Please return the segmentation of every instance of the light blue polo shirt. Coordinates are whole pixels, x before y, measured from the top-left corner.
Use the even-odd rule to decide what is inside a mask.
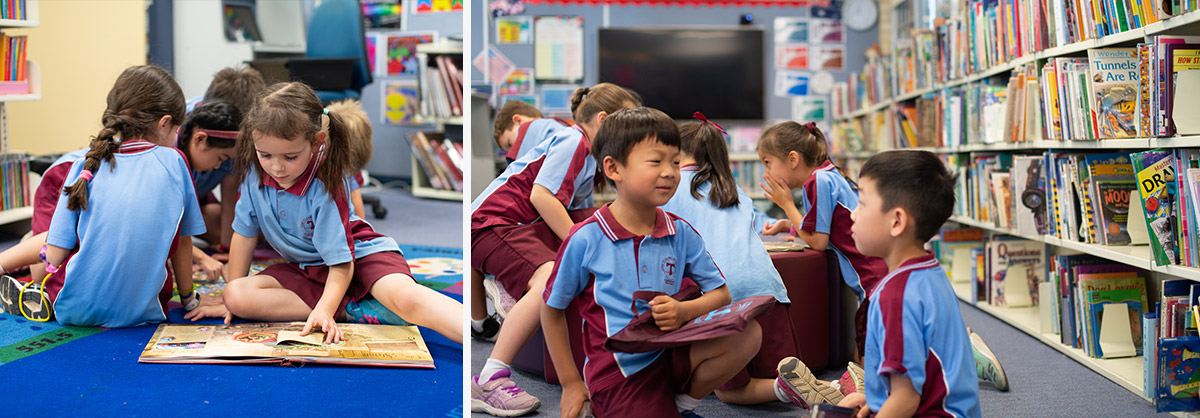
[[[515,161],[537,146],[540,142],[552,137],[553,133],[561,129],[568,128],[565,124],[553,118],[541,118],[525,123],[518,127],[518,132],[514,139],[514,144],[505,157],[510,161]]]
[[[790,303],[783,282],[764,247],[755,225],[757,216],[749,196],[738,186],[739,204],[719,210],[708,198],[712,187],[709,181],[699,187],[701,198],[697,199],[691,194],[691,183],[696,173],[696,165],[686,165],[680,169],[680,182],[673,197],[661,208],[686,220],[704,237],[706,246],[713,259],[725,274],[732,300],[736,301],[758,295],[771,295],[781,303]]]
[[[274,249],[290,262],[299,264],[301,268],[317,265],[336,265],[352,261],[374,253],[386,251],[400,251],[394,239],[372,232],[368,234],[356,234],[358,223],[367,223],[352,213],[345,192],[332,199],[323,182],[315,176],[316,167],[325,155],[321,150],[297,182],[285,190],[271,178],[260,179],[256,170],[250,170],[239,189],[240,196],[235,208],[234,231],[246,237],[256,237],[261,232]]]
[[[191,113],[194,108],[201,103],[205,98],[204,94],[187,100],[185,104],[186,108],[186,113]],[[243,111],[244,112],[248,112],[248,109]]]
[[[116,163],[113,171],[109,162],[102,161],[89,184],[87,210],[67,210],[68,198],[60,198],[47,235],[47,243],[58,247],[78,249],[65,266],[64,284],[54,303],[56,319],[63,325],[126,327],[162,322],[166,317],[157,297],[167,279],[166,264],[171,246],[176,242],[177,232],[184,237],[205,233],[205,226],[184,157],[177,149],[157,146],[145,140],[123,142],[114,157]],[[74,162],[64,184],[75,184],[84,165],[82,158]]]
[[[593,393],[615,384],[641,370],[656,360],[663,351],[640,353],[612,353],[603,348],[604,340],[624,328],[635,316],[632,297],[635,291],[655,291],[673,295],[681,289],[683,277],[690,277],[706,293],[726,283],[697,232],[683,219],[658,209],[654,228],[650,236],[636,236],[617,222],[606,204],[591,217],[575,226],[559,250],[555,266],[543,294],[546,304],[557,309],[564,309],[578,297],[584,322],[584,349],[587,359],[584,366],[584,377],[589,389]],[[649,310],[648,302],[638,302],[636,310],[638,314]]]
[[[860,299],[872,293],[876,284],[888,273],[886,263],[882,258],[866,256],[860,253],[851,234],[852,221],[850,217],[851,212],[858,206],[858,193],[830,161],[826,160],[823,164],[816,168],[802,186],[802,191],[805,215],[798,229],[810,232],[829,234],[829,247],[838,257],[840,271],[844,281]]]
[[[472,202],[471,228],[478,229],[495,225],[514,225],[527,224],[539,219],[540,215],[529,200],[533,185],[541,185],[552,193],[569,210],[594,207],[592,194],[596,163],[591,154],[590,142],[580,126],[555,130],[551,138],[539,142],[534,148],[512,163]]]
[[[197,196],[203,197],[214,190],[216,186],[220,185],[225,176],[233,173],[233,159],[229,159],[221,163],[216,169],[200,172],[193,170],[191,172],[195,183]]]
[[[872,294],[868,312],[865,346],[865,393],[870,411],[879,411],[891,391],[890,374],[908,377],[921,398],[915,416],[981,417],[975,360],[957,299],[946,274],[935,257],[929,252],[924,256],[906,261],[882,280]]]

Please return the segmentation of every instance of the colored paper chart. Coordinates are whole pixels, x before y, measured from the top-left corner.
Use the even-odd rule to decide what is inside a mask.
[[[387,80],[383,82],[381,94],[382,114],[382,123],[390,125],[412,125],[417,124],[415,118],[418,112],[419,104],[418,91],[419,87],[416,79],[404,79],[402,80]]]
[[[535,49],[535,74],[537,79],[548,80],[565,80],[574,81],[583,79],[583,18],[576,16],[540,16],[535,19],[534,29]]]
[[[809,94],[809,80],[810,74],[806,72],[790,71],[776,71],[776,85],[775,94],[780,97],[797,96],[805,96]]]
[[[431,43],[436,36],[436,32],[423,32],[419,33],[388,33],[384,35],[387,47],[386,76],[417,75],[420,67],[416,54],[416,45],[424,43]]]
[[[498,86],[497,94],[504,95],[532,95],[534,92],[534,80],[532,68],[518,68],[511,71],[505,79],[505,82]]]
[[[776,47],[776,69],[803,70],[809,68],[809,47],[806,45],[782,45]]]
[[[802,43],[809,43],[808,30],[808,20],[803,18],[789,17],[777,17],[774,22],[775,32],[775,44]]]
[[[414,12],[418,14],[425,13],[452,12],[461,12],[463,9],[463,0],[417,0],[414,4],[415,11]]]
[[[481,73],[487,73],[490,84],[498,84],[502,82],[509,73],[515,69],[515,64],[510,60],[493,45],[489,45],[485,51],[481,51],[472,61],[474,67],[478,69]]]
[[[496,27],[496,44],[529,44],[532,40],[532,20],[530,16],[513,16],[509,17],[498,17],[495,19]]]
[[[810,61],[813,70],[820,70],[841,71],[845,69],[844,61],[845,49],[840,46],[816,46],[811,49]]]
[[[546,112],[563,111],[569,112],[570,108],[570,97],[579,86],[543,86],[541,97],[541,109]]]

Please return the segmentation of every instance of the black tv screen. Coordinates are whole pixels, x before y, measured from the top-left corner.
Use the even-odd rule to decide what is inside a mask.
[[[599,80],[632,89],[642,96],[646,106],[662,110],[674,119],[688,119],[698,110],[711,119],[764,119],[764,33],[762,29],[750,27],[638,27],[634,28],[601,28],[598,33],[599,65]]]

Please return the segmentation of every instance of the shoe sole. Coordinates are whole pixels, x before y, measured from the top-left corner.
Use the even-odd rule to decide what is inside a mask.
[[[991,382],[1001,391],[1008,391],[1009,387],[1005,373],[1000,363],[990,349],[978,334],[972,333],[969,336],[971,343],[971,345],[993,364],[996,371],[997,379],[1001,382]]]
[[[799,406],[807,409],[811,407],[811,403],[804,399],[799,388],[792,384],[793,377],[804,385],[810,388],[815,396],[814,403],[823,403],[836,404],[844,398],[837,389],[817,382],[815,377],[807,367],[803,365],[803,373],[795,371],[802,366],[800,360],[794,357],[782,359],[777,368],[777,383],[783,383],[783,389],[790,399]],[[787,372],[782,371],[787,368]]]
[[[485,277],[483,283],[486,295],[493,303],[493,307],[500,318],[500,322],[503,322],[507,315],[508,309],[505,309],[500,302],[503,298],[513,299],[501,289],[499,284],[494,277]]]
[[[10,276],[2,275],[0,278],[0,307],[6,313],[20,315],[20,313],[16,308],[20,291],[20,286],[18,281]]]
[[[512,417],[524,415],[534,411],[540,408],[540,399],[528,408],[517,410],[508,410],[496,408],[478,399],[471,399],[471,412],[483,412],[493,416]]]
[[[36,290],[23,288],[27,284],[9,276],[0,276],[0,303],[4,312],[24,317],[28,314],[28,319],[39,321],[48,321],[54,318],[51,301],[46,298],[45,303],[50,306],[42,305],[42,293]],[[26,305],[24,313],[19,307],[22,301]],[[28,293],[23,301],[19,296],[23,293]],[[31,300],[27,297],[36,298]]]

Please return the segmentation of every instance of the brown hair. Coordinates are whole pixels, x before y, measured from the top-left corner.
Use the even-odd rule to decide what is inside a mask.
[[[256,155],[254,135],[268,135],[289,140],[304,139],[310,141],[314,149],[320,145],[316,143],[316,135],[321,130],[324,110],[314,91],[304,82],[287,82],[274,84],[268,89],[267,94],[257,100],[244,119],[236,151],[235,165],[239,183],[253,167],[261,179],[266,175]],[[320,162],[315,174],[324,184],[331,198],[344,194],[343,186],[346,175],[352,173],[350,143],[345,117],[336,111],[329,111],[328,116],[328,133],[324,160]]]
[[[573,117],[576,123],[582,123],[589,122],[596,115],[601,112],[611,114],[619,110],[636,107],[640,104],[625,88],[609,83],[601,83],[589,88],[585,87],[577,89],[571,96],[570,105]]]
[[[521,115],[539,119],[543,117],[542,113],[534,106],[526,102],[519,100],[511,99],[502,105],[497,114],[494,124],[493,133],[494,139],[498,141],[502,133],[512,128],[513,122],[512,118],[516,115]]]
[[[326,108],[331,114],[335,113],[342,117],[345,123],[347,139],[350,146],[350,169],[354,171],[362,170],[370,161],[373,154],[373,142],[372,138],[373,132],[368,115],[362,108],[361,102],[355,99],[346,99],[329,104]]]
[[[912,218],[917,238],[922,242],[927,241],[935,235],[939,229],[952,214],[956,198],[955,193],[957,174],[948,171],[944,162],[936,155],[927,151],[895,150],[876,154],[866,161],[861,170],[860,178],[869,178],[873,180],[881,200],[881,210],[886,211],[896,207],[904,208]]]
[[[227,67],[222,69],[215,74],[206,91],[204,100],[221,99],[227,100],[234,104],[244,115],[266,88],[264,80],[260,72],[246,65],[242,64],[234,67]]]
[[[681,151],[694,158],[698,167],[691,181],[691,194],[696,199],[702,199],[699,188],[707,182],[712,183],[708,198],[715,207],[722,209],[738,205],[739,197],[729,161],[728,151],[724,135],[716,125],[710,122],[687,121],[679,125],[682,146]]]
[[[814,168],[829,160],[826,136],[811,122],[802,125],[794,121],[786,121],[770,127],[762,135],[758,143],[758,149],[768,154],[785,159],[791,151],[796,151],[807,166]],[[853,189],[857,190],[857,184],[843,173],[844,177]]]
[[[102,160],[110,163],[110,171],[115,169],[114,153],[119,149],[118,136],[123,140],[141,139],[153,133],[162,117],[169,116],[174,124],[183,120],[185,109],[185,100],[181,88],[167,72],[156,66],[142,65],[127,68],[119,75],[106,99],[107,106],[101,120],[103,127],[92,140],[82,168],[96,175]],[[62,189],[68,196],[67,208],[73,211],[87,209],[88,197],[88,180],[80,177],[75,183]]]

